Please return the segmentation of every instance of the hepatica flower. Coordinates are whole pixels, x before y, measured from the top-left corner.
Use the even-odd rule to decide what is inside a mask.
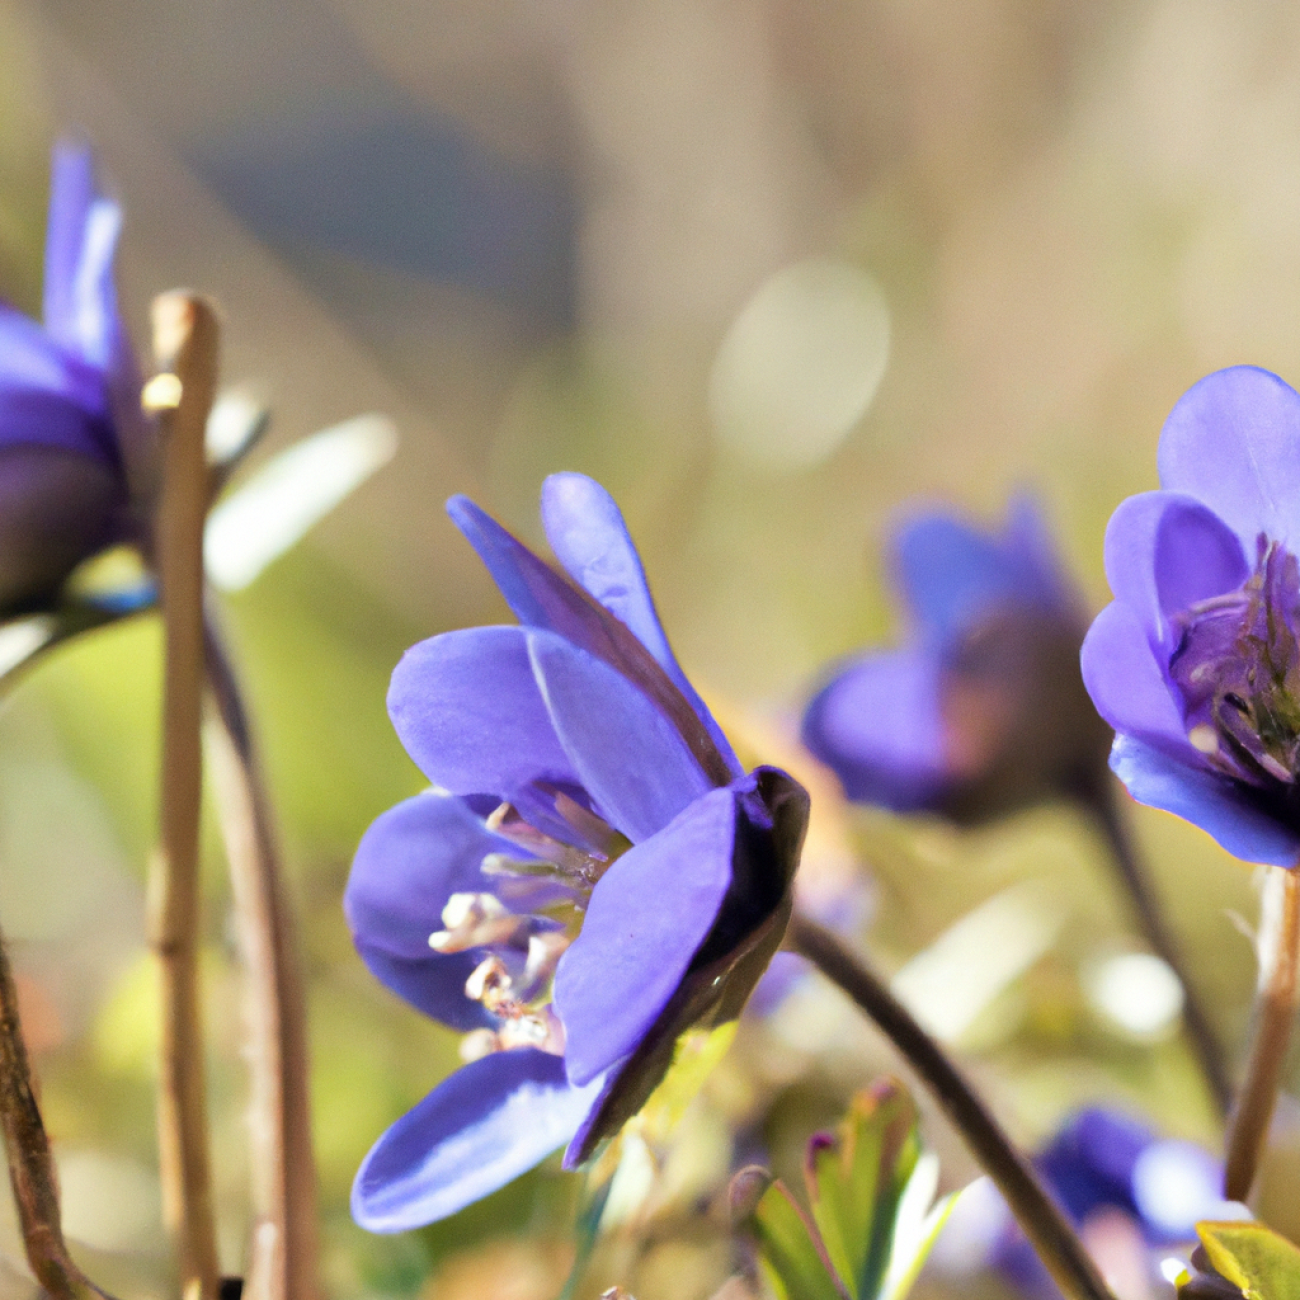
[[[1094,1106],[1070,1115],[1034,1163],[1109,1278],[1131,1280],[1126,1292],[1154,1294],[1161,1254],[1196,1240],[1195,1224],[1202,1219],[1237,1217],[1242,1208],[1222,1200],[1222,1164],[1195,1143],[1159,1137],[1144,1124],[1119,1112]],[[985,1264],[998,1268],[1027,1296],[1049,1298],[1060,1294],[992,1185],[982,1182],[958,1202],[946,1238],[939,1241],[938,1260],[949,1272],[968,1273]]]
[[[153,426],[140,407],[140,374],[118,310],[112,267],[122,214],[96,187],[90,150],[63,143],[54,150],[45,264],[43,326],[0,302],[0,616],[48,604],[65,577],[82,559],[133,533],[132,497],[146,489],[142,472],[150,460]]]
[[[1033,502],[1023,497],[1014,502],[1002,531],[992,536],[946,513],[925,513],[904,524],[893,541],[892,570],[913,625],[908,643],[896,650],[870,651],[843,664],[809,705],[802,725],[805,745],[837,773],[850,799],[903,811],[934,810],[963,821],[976,821],[1054,795],[1091,790],[1102,777],[1109,736],[1089,704],[1080,679],[1077,656],[1084,626],[1076,596],[1066,582]]]
[[[1135,799],[1187,818],[1241,859],[1289,867],[1300,861],[1300,574],[1295,553],[1300,542],[1300,397],[1278,377],[1258,369],[1238,366],[1209,375],[1180,399],[1162,430],[1158,458],[1162,489],[1127,499],[1111,518],[1105,542],[1106,570],[1115,599],[1096,619],[1083,648],[1083,674],[1097,708],[1117,732],[1110,763]]]
[[[566,1167],[574,1167],[639,1109],[669,1065],[682,1031],[736,1016],[783,936],[808,805],[803,788],[777,768],[744,773],[727,741],[676,663],[655,612],[638,556],[614,502],[600,485],[576,473],[548,478],[542,492],[543,526],[564,572],[552,569],[469,501],[454,497],[448,511],[482,558],[521,623],[454,631],[413,646],[395,670],[388,700],[390,715],[407,751],[436,786],[380,816],[358,846],[344,906],[359,952],[375,976],[423,1011],[464,1033],[467,1063],[382,1136],[358,1170],[351,1206],[358,1223],[375,1231],[398,1231],[443,1217],[495,1189],[567,1142]]]

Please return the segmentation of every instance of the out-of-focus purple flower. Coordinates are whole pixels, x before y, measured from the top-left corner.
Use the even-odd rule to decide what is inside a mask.
[[[1175,407],[1162,430],[1158,458],[1161,487],[1123,502],[1110,520],[1105,543],[1106,570],[1115,600],[1096,618],[1083,645],[1084,680],[1100,713],[1117,731],[1110,763],[1135,799],[1187,818],[1241,859],[1290,867],[1300,860],[1300,582],[1295,551],[1300,544],[1300,396],[1276,376],[1248,366],[1213,373],[1188,390]]]
[[[358,950],[376,977],[431,1016],[468,1033],[464,1053],[473,1059],[380,1138],[357,1174],[351,1203],[357,1222],[376,1231],[397,1231],[444,1217],[499,1186],[565,1142],[571,1167],[638,1110],[666,1070],[682,1031],[736,1016],[784,934],[808,806],[804,789],[778,768],[744,773],[724,736],[676,663],[657,617],[639,559],[616,505],[602,487],[580,474],[558,474],[545,481],[542,520],[564,574],[549,567],[468,500],[454,497],[448,510],[486,564],[521,624],[449,632],[411,648],[394,673],[388,709],[405,747],[437,789],[409,800],[377,819],[360,844],[344,902]]]
[[[91,151],[65,142],[54,148],[45,265],[43,327],[0,302],[0,616],[48,604],[65,577],[82,560],[107,545],[134,536],[138,514],[133,505],[146,491],[153,437],[152,425],[140,407],[140,374],[119,313],[113,274],[113,260],[121,222],[120,207],[97,190]]]
[[[1196,1221],[1237,1216],[1241,1208],[1222,1200],[1222,1163],[1194,1143],[1158,1138],[1147,1126],[1121,1113],[1101,1108],[1089,1108],[1070,1116],[1034,1163],[1093,1252],[1098,1255],[1109,1276],[1132,1274],[1123,1293],[1156,1294],[1160,1253],[1194,1242]],[[969,1272],[986,1265],[998,1268],[1033,1300],[1047,1300],[1060,1294],[991,1184],[982,1198],[974,1195],[970,1205],[957,1204],[946,1242],[941,1239],[935,1260],[948,1272]]]
[[[932,810],[969,823],[1059,794],[1091,791],[1103,779],[1108,733],[1089,704],[1080,679],[1077,659],[1084,625],[1077,598],[1063,576],[1036,507],[1025,497],[1014,501],[1001,533],[993,536],[945,513],[925,513],[904,524],[893,539],[892,571],[913,623],[908,645],[896,650],[867,652],[842,664],[809,705],[802,725],[805,745],[837,773],[850,799],[903,811]]]

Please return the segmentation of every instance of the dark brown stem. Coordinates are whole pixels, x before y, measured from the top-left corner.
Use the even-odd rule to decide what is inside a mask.
[[[1184,992],[1183,1022],[1188,1042],[1197,1060],[1206,1084],[1221,1115],[1227,1116],[1232,1104],[1232,1087],[1224,1052],[1191,979],[1177,943],[1169,928],[1148,875],[1138,854],[1113,787],[1109,786],[1084,802],[1096,818],[1109,847],[1116,872],[1131,902],[1142,933],[1152,950],[1173,970]]]
[[[881,1029],[917,1073],[1003,1195],[1043,1263],[1063,1292],[1074,1300],[1115,1300],[1091,1259],[1028,1161],[1021,1155],[960,1072],[877,975],[832,932],[797,912],[787,930],[786,945],[806,958],[855,1002]]]
[[[162,484],[154,542],[165,642],[159,851],[152,879],[152,940],[162,968],[163,1025],[159,1101],[159,1142],[165,1218],[177,1240],[182,1295],[188,1300],[218,1300],[219,1278],[210,1174],[199,980],[199,827],[202,785],[201,710],[204,673],[202,541],[209,490],[203,437],[216,386],[218,329],[214,311],[205,301],[183,292],[161,296],[154,304],[155,351],[160,372],[145,388],[145,400],[158,412],[163,461]]]
[[[210,608],[205,623],[208,681],[216,715],[209,737],[220,819],[230,871],[240,944],[247,972],[248,1059],[250,1068],[253,1193],[256,1218],[244,1293],[247,1300],[313,1300],[317,1293],[316,1184],[311,1143],[305,1001],[301,974],[268,798],[236,676]]]
[[[41,1287],[56,1300],[85,1300],[90,1295],[108,1296],[84,1276],[70,1258],[63,1238],[56,1171],[35,1094],[32,1074],[20,1020],[16,987],[5,946],[0,938],[0,1124],[3,1128],[11,1184],[17,1208],[28,1261]]]
[[[1297,1004],[1297,968],[1300,963],[1300,883],[1295,870],[1274,867],[1270,881],[1266,882],[1259,943],[1261,968],[1253,1039],[1244,1079],[1230,1120],[1226,1149],[1225,1195],[1231,1200],[1245,1201],[1250,1193],[1276,1101]]]

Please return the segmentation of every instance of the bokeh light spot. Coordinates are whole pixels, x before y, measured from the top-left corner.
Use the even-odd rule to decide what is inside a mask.
[[[865,414],[875,396],[887,365],[890,340],[890,315],[883,291],[873,277],[850,263],[815,259],[796,263],[774,274],[759,287],[732,323],[716,355],[710,376],[709,401],[714,427],[721,441],[746,459],[773,469],[814,466],[832,454]]]

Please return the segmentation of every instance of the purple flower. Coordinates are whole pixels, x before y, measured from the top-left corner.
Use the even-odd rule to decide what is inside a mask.
[[[1186,818],[1212,835],[1230,854],[1254,862],[1294,867],[1300,855],[1300,642],[1300,580],[1295,553],[1300,537],[1300,396],[1273,374],[1238,366],[1207,376],[1182,397],[1165,423],[1157,454],[1162,488],[1122,502],[1109,523],[1105,546],[1106,570],[1115,599],[1095,620],[1083,646],[1084,681],[1099,711],[1117,732],[1110,763],[1135,799]]]
[[[0,615],[50,603],[69,572],[85,557],[132,534],[132,496],[144,489],[142,476],[152,443],[152,427],[140,408],[140,375],[119,313],[113,277],[113,259],[121,223],[120,207],[97,190],[90,150],[62,143],[54,149],[45,265],[44,328],[0,302]]]
[[[1015,500],[1001,534],[991,536],[946,513],[922,514],[904,525],[893,539],[892,571],[911,615],[912,637],[903,649],[863,653],[840,667],[807,707],[802,736],[809,750],[837,773],[850,799],[902,811],[933,810],[970,823],[1055,795],[1093,790],[1103,778],[1108,734],[1088,702],[1079,677],[1077,654],[1084,630],[1076,596],[1065,581],[1038,512],[1027,498]]]
[[[808,807],[803,787],[773,767],[744,773],[724,736],[676,663],[657,618],[639,559],[616,505],[602,487],[579,474],[558,474],[544,483],[541,511],[548,539],[566,573],[553,570],[464,497],[452,498],[448,510],[487,566],[521,624],[447,632],[410,649],[393,675],[388,709],[404,746],[437,788],[389,810],[368,830],[357,852],[343,905],[360,954],[376,977],[429,1015],[468,1033],[463,1052],[471,1061],[385,1133],[363,1162],[353,1188],[353,1217],[372,1231],[398,1231],[443,1217],[500,1186],[567,1141],[570,1168],[639,1109],[668,1066],[682,1031],[736,1016],[782,938]]]
[[[1109,1276],[1132,1268],[1146,1275],[1142,1281],[1154,1284],[1158,1259],[1155,1248],[1194,1242],[1196,1221],[1233,1216],[1238,1208],[1222,1200],[1222,1163],[1194,1143],[1160,1138],[1147,1126],[1119,1112],[1098,1107],[1085,1109],[1069,1117],[1034,1162],[1093,1253],[1111,1258],[1101,1260]],[[1060,1294],[996,1191],[982,1185],[966,1204],[959,1202],[945,1241],[941,1241],[936,1260],[949,1271],[965,1273],[987,1264],[999,1269],[1026,1295],[1047,1300]]]

